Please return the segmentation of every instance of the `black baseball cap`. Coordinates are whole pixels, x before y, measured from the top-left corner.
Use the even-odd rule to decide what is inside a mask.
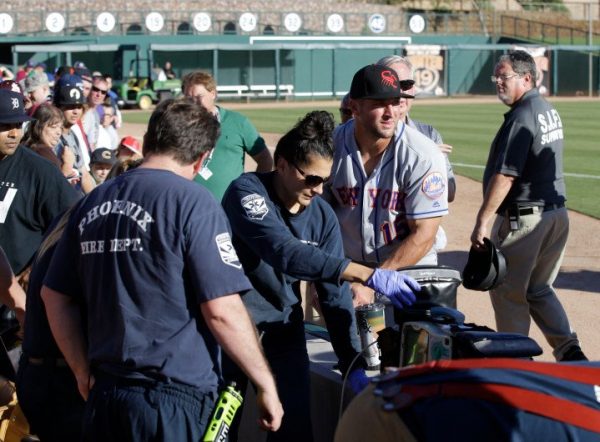
[[[399,79],[395,71],[388,67],[372,64],[364,67],[355,73],[352,82],[350,90],[350,98],[355,99],[382,99],[382,100],[394,98],[414,98],[414,96],[403,92],[401,88]]]
[[[112,166],[118,161],[114,151],[110,149],[106,148],[96,148],[92,153],[90,160],[90,164],[108,164]]]
[[[26,115],[24,105],[24,98],[22,94],[6,89],[0,89],[0,123],[20,123],[34,119]]]
[[[70,75],[62,76],[59,83],[55,88],[54,97],[54,103],[56,106],[67,105],[85,104],[85,98],[83,94],[83,90],[80,83],[81,79],[78,77]],[[76,82],[78,78],[79,82]]]

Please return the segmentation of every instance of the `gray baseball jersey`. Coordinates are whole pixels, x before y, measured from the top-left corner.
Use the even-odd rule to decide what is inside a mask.
[[[412,119],[407,115],[407,124],[408,126],[416,129],[423,134],[434,141],[438,145],[443,144],[443,140],[440,133],[432,126],[428,124]],[[456,186],[455,182],[455,178],[452,167],[447,154],[443,154],[446,162],[447,174],[448,181],[454,181],[454,185],[449,186],[449,199],[450,201],[454,200],[454,194]]]
[[[334,135],[335,152],[332,173],[325,195],[332,205],[340,223],[346,256],[358,261],[377,263],[384,261],[410,232],[407,221],[442,216],[448,214],[446,167],[444,157],[435,143],[415,129],[408,127],[404,122],[398,125],[394,138],[370,176],[366,175],[354,134],[354,119],[336,128]]]

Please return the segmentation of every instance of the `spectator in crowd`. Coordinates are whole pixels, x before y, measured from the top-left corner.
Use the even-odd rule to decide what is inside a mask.
[[[354,370],[349,366],[360,351],[349,285],[341,281],[351,281],[373,287],[392,298],[400,306],[410,305],[415,298],[411,290],[419,290],[419,284],[397,272],[377,270],[352,262],[344,257],[339,225],[330,206],[319,197],[332,166],[333,148],[332,131],[334,127],[333,115],[323,111],[315,111],[308,114],[278,142],[275,152],[276,170],[269,173],[246,173],[233,181],[223,199],[223,206],[232,226],[234,247],[254,289],[245,294],[243,299],[260,331],[267,358],[274,372],[285,412],[281,430],[268,437],[269,441],[309,441],[313,439],[310,415],[309,363],[305,338],[302,308],[298,293],[300,280],[314,281],[321,308],[342,373],[347,375],[351,386],[356,393],[368,383],[361,360]],[[377,284],[380,277],[390,283]],[[244,381],[233,375],[238,382]]]
[[[341,125],[342,124],[346,122],[351,119],[352,119],[352,110],[349,105],[350,99],[349,93],[345,94],[340,103],[340,109],[339,107]]]
[[[82,119],[83,129],[85,133],[90,150],[93,151],[97,146],[98,138],[101,125],[101,121],[104,111],[103,107],[108,91],[108,85],[104,77],[94,76],[90,93],[87,98],[87,106]]]
[[[69,368],[52,335],[40,293],[46,273],[57,243],[64,230],[70,211],[68,211],[56,220],[41,245],[33,263],[27,295],[26,306],[26,324],[22,348],[23,352],[19,365],[16,384],[19,403],[30,426],[31,433],[39,437],[41,441],[74,441],[81,440],[81,429],[85,402],[78,391],[75,377]]]
[[[478,212],[471,238],[472,246],[484,249],[484,238],[488,238],[503,252],[507,262],[507,273],[504,281],[490,292],[498,331],[528,335],[532,317],[553,349],[554,357],[559,361],[587,360],[582,350],[576,333],[571,329],[567,315],[552,285],[560,269],[569,232],[569,216],[565,206],[566,190],[562,163],[564,146],[563,124],[559,114],[540,94],[536,86],[537,67],[534,60],[527,52],[518,50],[500,57],[495,67],[493,78],[499,99],[511,109],[504,115],[504,120],[492,143],[483,178],[483,202]]]
[[[143,157],[142,147],[140,143],[137,139],[132,136],[126,136],[122,138],[117,149],[117,157],[119,161],[123,161],[129,159],[139,159]]]
[[[65,75],[61,78],[54,95],[54,104],[60,109],[63,114],[63,131],[55,150],[56,156],[64,161],[68,156],[64,157],[63,152],[70,149],[74,156],[73,168],[76,170],[66,178],[72,181],[77,180],[76,188],[87,194],[93,189],[95,185],[93,179],[89,173],[88,166],[89,160],[88,151],[86,145],[82,146],[78,138],[73,129],[76,128],[82,114],[84,106],[84,98],[78,77]]]
[[[19,69],[16,75],[16,81],[19,83],[32,71],[35,65],[35,63],[30,59],[24,64],[22,68]]]
[[[395,70],[378,65],[368,65],[356,72],[352,80],[350,94],[353,120],[337,127],[334,134],[335,152],[332,173],[324,196],[331,203],[340,222],[346,257],[391,270],[418,264],[437,265],[437,254],[433,246],[442,217],[448,213],[446,166],[442,153],[434,142],[400,120],[399,104],[402,97],[413,97],[404,92]],[[357,304],[373,302],[374,292],[362,286],[353,283],[353,292]]]
[[[25,114],[22,95],[8,90],[0,89],[0,201],[2,201],[2,210],[0,214],[0,244],[7,256],[11,267],[19,279],[28,274],[27,269],[53,218],[59,215],[77,199],[78,195],[54,166],[46,160],[20,144],[23,136],[22,123],[32,119]]]
[[[42,294],[51,330],[75,377],[82,397],[87,400],[83,423],[83,438],[90,441],[132,440],[177,441],[201,439],[214,406],[219,375],[220,345],[242,368],[256,386],[259,423],[264,430],[277,430],[283,414],[273,377],[265,360],[255,331],[238,293],[252,288],[242,271],[232,246],[227,220],[221,208],[206,190],[190,182],[214,146],[219,130],[216,120],[198,105],[186,101],[166,100],[151,115],[144,141],[146,154],[143,165],[99,186],[73,210],[53,256],[44,283]],[[73,279],[72,268],[78,268],[78,277]],[[112,211],[98,210],[112,205]]]
[[[186,75],[183,79],[182,86],[183,94],[201,105],[218,118],[221,124],[221,134],[211,157],[194,180],[204,186],[220,201],[229,184],[244,171],[245,154],[250,154],[257,163],[257,172],[269,172],[273,166],[272,156],[263,139],[249,120],[239,113],[222,108],[216,104],[217,94],[217,86],[213,77],[206,72],[193,72]]]
[[[177,76],[173,69],[172,64],[170,61],[166,61],[163,68],[163,71],[167,79],[173,79],[177,78]]]
[[[103,183],[107,178],[108,175],[112,168],[118,161],[113,150],[105,148],[98,148],[92,153],[92,157],[90,162],[91,174],[98,185]]]
[[[102,113],[101,124],[98,135],[97,148],[104,147],[114,150],[118,147],[119,141],[119,137],[114,125],[115,115],[115,110],[107,99],[102,105],[103,112]]]
[[[49,101],[51,95],[49,83],[46,73],[33,70],[23,81],[25,96],[30,104],[27,110],[28,115],[32,116],[40,105]]]
[[[59,143],[63,130],[63,121],[64,117],[62,111],[48,102],[38,107],[36,111],[33,115],[33,120],[28,127],[21,144],[28,147],[38,154],[47,159],[60,169],[65,177],[71,176],[74,171],[74,164],[75,158],[72,149],[63,149],[60,160],[56,155],[55,150]]]
[[[113,126],[117,129],[121,128],[122,122],[122,116],[120,110],[118,106],[118,95],[113,89],[113,79],[111,74],[107,74],[103,74],[103,75],[107,83],[108,90],[107,97],[113,109],[114,115]]]

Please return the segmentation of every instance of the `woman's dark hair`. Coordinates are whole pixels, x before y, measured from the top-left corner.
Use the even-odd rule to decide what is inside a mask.
[[[49,103],[46,103],[39,106],[35,111],[33,115],[34,120],[30,123],[24,136],[22,142],[23,145],[31,147],[42,143],[42,132],[46,126],[57,123],[63,124],[64,118],[63,113],[55,106]],[[53,148],[54,146],[47,146]]]
[[[151,153],[172,155],[176,161],[183,165],[191,164],[199,159],[202,154],[214,148],[220,132],[220,125],[217,119],[200,105],[192,102],[187,98],[165,100],[158,105],[151,116],[148,125],[148,129],[144,137],[143,152],[145,157]]]
[[[307,163],[309,155],[317,155],[324,158],[331,159],[334,151],[332,134],[335,126],[333,114],[325,111],[312,111],[304,116],[296,125],[281,138],[277,144],[274,154],[274,159],[276,163],[280,157],[294,164],[303,165]]]

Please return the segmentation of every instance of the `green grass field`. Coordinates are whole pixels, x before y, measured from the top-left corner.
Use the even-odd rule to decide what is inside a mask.
[[[413,118],[427,122],[435,126],[442,134],[445,142],[455,146],[450,158],[454,166],[455,173],[478,180],[481,179],[490,144],[508,108],[500,103],[474,104],[452,102],[448,100],[434,103],[417,102],[411,112]],[[600,144],[598,140],[600,116],[600,104],[596,101],[575,101],[563,101],[554,103],[561,116],[565,130],[564,168],[566,175],[569,208],[600,219]],[[291,108],[277,108],[276,104],[272,109],[246,109],[242,111],[256,126],[260,132],[284,133],[302,116],[315,108],[307,104],[307,107]],[[148,119],[149,113],[133,113],[125,115],[125,121],[132,123],[145,123]],[[323,109],[330,111],[338,118],[337,105]]]

